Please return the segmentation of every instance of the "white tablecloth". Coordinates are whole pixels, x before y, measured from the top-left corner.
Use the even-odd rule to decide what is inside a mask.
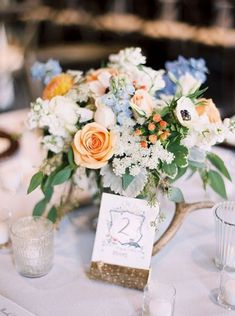
[[[30,279],[22,277],[17,273],[13,265],[11,253],[7,251],[0,251],[0,294],[12,300],[21,306],[38,316],[129,316],[140,315],[142,300],[142,293],[138,291],[107,284],[101,282],[89,280],[86,275],[86,271],[89,267],[94,238],[94,234],[87,225],[76,226],[69,219],[65,218],[56,234],[55,261],[53,269],[47,276],[37,279]],[[235,313],[226,311],[214,303],[213,291],[219,286],[219,274],[213,263],[214,251],[214,224],[211,210],[199,210],[189,215],[185,222],[172,241],[158,254],[152,260],[152,279],[174,284],[177,292],[176,297],[175,316],[206,316],[231,315]],[[15,200],[11,204],[16,214],[25,214],[30,212],[33,203],[37,196],[26,198],[24,188],[17,193],[20,204]],[[180,185],[185,187],[185,195],[187,201],[205,198],[203,191],[199,189],[199,181],[196,176],[185,185],[182,179]],[[229,166],[230,171],[235,174],[235,154],[221,149],[219,151]],[[0,126],[8,126],[8,122],[16,118],[16,113],[0,117]],[[19,162],[32,145],[26,141],[25,148],[17,157]],[[234,186],[230,185],[228,189],[230,199],[235,199]],[[6,192],[0,192],[0,201],[5,196]],[[28,166],[25,171],[29,174],[33,171]],[[26,165],[30,165],[30,155],[28,155]],[[209,190],[208,195],[214,197]],[[5,162],[9,164],[14,162]]]

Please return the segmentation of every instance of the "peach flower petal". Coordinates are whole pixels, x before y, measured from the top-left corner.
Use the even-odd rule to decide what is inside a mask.
[[[95,123],[90,123],[86,125],[80,130],[75,134],[73,144],[72,146],[74,154],[74,160],[77,165],[92,169],[98,169],[106,165],[108,161],[113,155],[114,151],[113,147],[115,142],[115,137],[113,133],[108,131],[106,128],[94,122]]]

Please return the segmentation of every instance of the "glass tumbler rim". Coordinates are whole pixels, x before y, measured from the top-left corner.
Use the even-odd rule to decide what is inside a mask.
[[[150,290],[148,289],[152,287],[149,285],[153,282],[154,286],[159,285],[169,287],[167,288],[171,290],[171,295],[174,300],[176,296],[176,287],[171,283],[159,281],[157,280],[158,281],[151,281],[147,283],[144,289],[145,292],[146,289]]]
[[[11,224],[9,228],[10,234],[10,235],[20,239],[25,239],[25,237],[21,236],[16,232],[13,229],[14,225],[20,221],[34,219],[39,219],[43,221],[48,224],[49,224],[49,229],[42,234],[42,235],[38,237],[33,237],[29,239],[32,240],[37,240],[45,238],[50,234],[54,231],[53,230],[54,226],[52,221],[45,217],[41,216],[24,216],[19,218]]]
[[[235,207],[235,201],[223,201],[225,202],[220,202],[215,204],[212,209],[216,218],[223,223],[230,226],[234,226],[235,228],[235,223],[231,223],[225,220],[219,216],[217,211],[220,206],[233,205],[234,205],[234,209]]]

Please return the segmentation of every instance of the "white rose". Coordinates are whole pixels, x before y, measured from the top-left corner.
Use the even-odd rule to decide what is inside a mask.
[[[68,98],[63,96],[57,96],[53,98],[52,98],[49,104],[49,109],[50,113],[55,115],[58,119],[64,122],[64,124],[72,125],[76,124],[78,119],[77,112],[77,108],[78,108],[77,104]]]
[[[115,124],[116,120],[115,115],[111,108],[103,104],[102,104],[100,99],[97,99],[96,101],[96,105],[97,109],[94,115],[94,121],[99,124],[105,127],[105,128],[109,128]]]
[[[93,119],[94,113],[94,112],[86,108],[77,107],[77,110],[76,111],[79,117],[79,122],[82,123],[86,122],[92,119]]]
[[[175,114],[181,125],[185,126],[189,128],[194,126],[197,121],[199,120],[199,116],[192,101],[188,98],[186,97],[182,97],[177,101],[177,105],[175,110]]]

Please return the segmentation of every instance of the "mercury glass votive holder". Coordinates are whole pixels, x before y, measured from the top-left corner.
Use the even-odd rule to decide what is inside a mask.
[[[231,201],[227,201],[220,203],[216,204],[213,209],[214,213],[215,221],[215,230],[216,244],[215,263],[218,268],[221,269],[225,266],[229,269],[235,271],[235,202]]]
[[[142,316],[173,316],[174,312],[174,307],[175,301],[176,291],[173,285],[159,282],[157,282],[149,281],[144,290],[143,304],[142,309]]]
[[[53,264],[54,250],[54,228],[53,223],[49,220],[43,217],[36,217],[30,216],[28,217],[24,217],[19,219],[11,225],[10,230],[10,234],[12,245],[14,261],[17,271],[22,275],[26,277],[40,277],[46,275],[51,269]]]

